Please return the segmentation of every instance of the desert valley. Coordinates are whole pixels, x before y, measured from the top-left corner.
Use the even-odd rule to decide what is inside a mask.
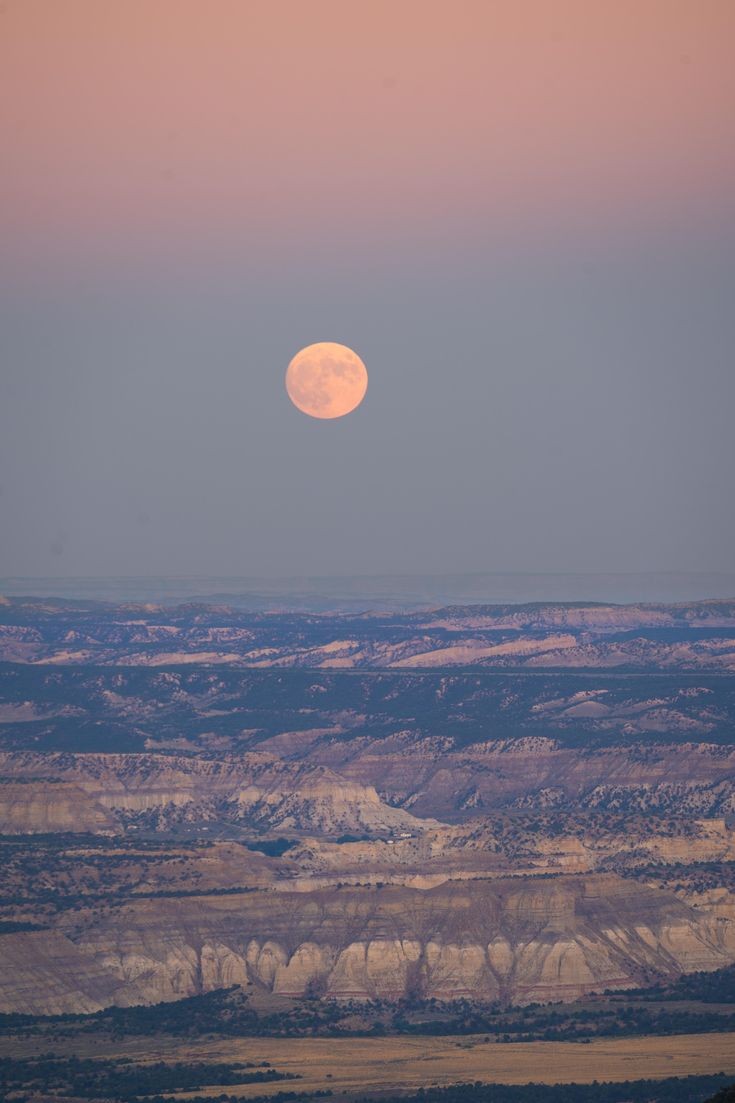
[[[92,1054],[150,1069],[156,1054],[191,1070],[180,1087],[258,1096],[283,1092],[283,1078],[299,1077],[298,1093],[415,1090],[427,1084],[424,1059],[436,1059],[436,1090],[469,1080],[504,1084],[704,1076],[671,1099],[704,1098],[735,1065],[735,604],[467,606],[403,613],[254,613],[223,605],[163,606],[7,597],[0,605],[0,1012],[2,1052],[14,1054],[8,1087],[22,1092],[40,1042],[58,1055],[53,1075]],[[146,1014],[157,1012],[153,1050]],[[519,1073],[517,1045],[529,1048]],[[378,1059],[389,1044],[394,1062]]]

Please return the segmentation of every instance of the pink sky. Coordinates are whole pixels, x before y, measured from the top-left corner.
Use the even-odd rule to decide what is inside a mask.
[[[652,219],[722,218],[735,196],[735,4],[727,0],[514,0],[375,2],[204,0],[8,0],[0,16],[0,128],[3,149],[2,216],[11,257],[40,259],[58,252],[107,256],[124,249],[281,249],[289,240],[314,247],[347,234],[357,245],[393,237],[474,236],[480,228],[515,233],[547,227],[594,224],[622,226]]]

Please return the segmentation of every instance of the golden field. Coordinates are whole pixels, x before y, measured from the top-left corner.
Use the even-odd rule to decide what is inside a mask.
[[[329,1087],[336,1093],[395,1090],[408,1091],[432,1085],[445,1086],[458,1082],[477,1081],[522,1084],[530,1082],[551,1083],[631,1080],[723,1072],[735,1076],[735,1032],[598,1040],[586,1044],[557,1042],[484,1043],[484,1036],[420,1038],[255,1038],[203,1040],[198,1042],[154,1038],[107,1044],[101,1039],[77,1037],[72,1044],[53,1045],[55,1050],[103,1058],[127,1056],[144,1063],[155,1060],[228,1062],[245,1061],[269,1061],[277,1070],[299,1074],[301,1080],[227,1087],[227,1092],[244,1098],[290,1090],[312,1091]],[[15,1055],[38,1048],[38,1040],[14,1041],[13,1048]],[[0,1048],[0,1053],[7,1051],[7,1038]],[[201,1089],[189,1095],[207,1094],[207,1089]]]
[[[303,1078],[293,1086],[308,1091],[331,1087],[335,1091],[356,1092],[367,1088],[412,1090],[431,1085],[445,1086],[464,1081],[477,1081],[513,1083],[641,1079],[724,1071],[735,1075],[735,1033],[653,1037],[593,1041],[589,1044],[543,1042],[502,1044],[484,1043],[483,1036],[460,1039],[455,1037],[363,1039],[256,1039],[214,1044],[208,1052],[213,1060],[268,1060],[281,1071],[299,1074]],[[282,1082],[270,1085],[256,1084],[227,1090],[242,1097],[275,1093],[292,1086]]]

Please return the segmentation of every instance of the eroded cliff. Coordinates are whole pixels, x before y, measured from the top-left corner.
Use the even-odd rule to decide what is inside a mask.
[[[0,984],[1,1011],[81,1011],[112,1004],[156,1003],[235,984],[252,985],[291,996],[317,993],[337,998],[396,999],[409,995],[523,1002],[574,997],[603,988],[625,988],[683,971],[716,969],[735,960],[735,917],[730,902],[696,908],[667,892],[636,885],[614,876],[451,882],[426,891],[399,886],[329,889],[298,893],[257,891],[234,896],[138,901],[91,916],[67,914],[54,931],[0,935],[5,967]]]

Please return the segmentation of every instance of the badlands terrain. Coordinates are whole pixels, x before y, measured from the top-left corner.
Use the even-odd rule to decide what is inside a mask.
[[[5,1029],[56,1030],[54,1016],[140,1015],[153,1004],[181,1008],[186,1021],[196,1022],[198,1000],[226,1000],[206,1021],[215,1034],[233,1013],[245,1033],[414,1034],[476,1030],[501,1042],[637,1035],[663,1039],[672,1031],[701,1055],[694,1071],[715,1073],[725,1066],[696,1034],[730,1039],[735,1013],[735,602],[621,606],[591,605],[468,606],[406,613],[250,613],[220,605],[160,606],[5,597],[0,602],[0,1013]],[[279,1091],[279,1072],[268,1089],[249,1073],[247,1094]],[[551,1002],[564,1009],[549,1020],[538,1008]],[[675,987],[692,975],[695,995]],[[326,1088],[323,1069],[309,1090]]]

